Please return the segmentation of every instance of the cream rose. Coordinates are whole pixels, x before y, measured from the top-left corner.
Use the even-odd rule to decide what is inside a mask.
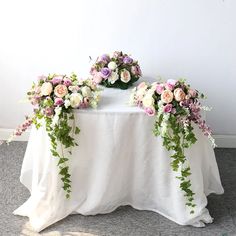
[[[119,79],[119,75],[115,72],[112,72],[110,76],[108,77],[108,81],[112,84],[113,84]]]
[[[167,103],[168,103],[172,102],[173,98],[173,93],[169,90],[164,90],[161,95],[161,98],[162,102]]]
[[[50,95],[52,93],[53,87],[51,83],[49,82],[44,82],[42,85],[40,90],[42,95],[45,96]]]
[[[174,96],[176,101],[180,101],[184,100],[186,95],[182,89],[180,88],[176,88],[174,91]]]
[[[147,108],[148,107],[153,107],[154,105],[154,99],[152,95],[150,94],[146,94],[148,95],[145,95],[142,101],[143,102],[143,106]]]
[[[111,61],[110,63],[109,61],[108,67],[109,69],[114,70],[117,68],[117,64],[113,61]]]
[[[68,94],[68,90],[66,86],[61,84],[57,85],[54,89],[54,93],[57,97],[61,98]]]
[[[70,105],[74,108],[76,108],[80,106],[83,100],[83,96],[79,93],[72,93],[70,96]]]
[[[91,95],[91,89],[87,86],[85,86],[81,88],[82,95],[85,97],[90,97]]]
[[[131,77],[129,71],[125,69],[124,68],[121,72],[120,77],[122,82],[127,83],[131,80]]]

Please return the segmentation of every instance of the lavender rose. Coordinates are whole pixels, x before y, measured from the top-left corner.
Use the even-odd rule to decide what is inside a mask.
[[[68,87],[72,84],[72,81],[69,79],[67,78],[63,80],[65,81],[62,83]]]
[[[55,76],[51,81],[53,85],[55,85],[61,83],[61,82],[63,78],[62,76]]]
[[[111,60],[110,59],[109,55],[105,54],[103,55],[99,58],[99,62],[100,61],[107,63]]]
[[[139,66],[137,64],[136,66],[132,66],[131,69],[131,73],[136,76],[141,76],[141,74],[142,74]]]
[[[107,79],[111,74],[111,70],[108,68],[102,68],[100,72],[101,72],[101,77],[105,79]]]
[[[132,64],[133,60],[133,59],[128,56],[125,56],[123,59],[123,63],[128,64]]]

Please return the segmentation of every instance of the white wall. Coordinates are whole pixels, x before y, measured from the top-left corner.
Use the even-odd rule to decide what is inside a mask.
[[[23,116],[31,110],[30,104],[21,104],[17,101],[23,98],[26,90],[31,86],[31,82],[40,74],[57,73],[69,73],[73,71],[84,77],[89,70],[89,55],[96,59],[97,55],[115,50],[122,50],[130,53],[139,60],[145,77],[152,78],[159,76],[166,78],[185,77],[195,87],[208,94],[208,103],[215,109],[207,115],[208,123],[212,126],[215,134],[236,134],[236,23],[236,0],[230,0],[98,0],[76,0],[42,0],[38,1],[26,0],[0,0],[0,7],[0,128],[13,128],[23,121]]]

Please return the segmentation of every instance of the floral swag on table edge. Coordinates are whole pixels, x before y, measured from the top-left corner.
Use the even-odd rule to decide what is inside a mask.
[[[150,116],[156,116],[154,126],[153,132],[155,136],[160,136],[163,140],[163,146],[169,151],[173,151],[171,157],[171,166],[174,172],[179,171],[180,175],[176,177],[180,180],[180,189],[185,192],[185,196],[187,200],[186,205],[193,209],[189,212],[194,214],[194,197],[195,193],[191,189],[191,180],[188,178],[191,174],[189,164],[186,163],[187,159],[185,155],[184,149],[189,147],[197,141],[192,124],[193,123],[197,124],[204,134],[208,137],[211,142],[213,147],[216,147],[215,142],[212,136],[212,132],[201,115],[201,110],[207,111],[211,109],[201,105],[199,98],[206,98],[196,90],[191,88],[184,80],[167,80],[167,82],[155,82],[151,84],[143,82],[137,87],[134,88],[130,97],[130,105],[136,105],[144,109],[146,114]]]
[[[33,115],[29,116],[26,116],[24,123],[17,128],[12,135],[5,143],[10,143],[14,137],[19,136],[29,128],[33,123],[37,129],[44,125],[50,139],[51,145],[51,149],[50,149],[52,156],[57,157],[58,159],[59,174],[60,174],[66,196],[68,198],[70,197],[71,189],[71,184],[68,161],[69,159],[68,155],[73,153],[72,152],[71,148],[78,145],[73,135],[78,135],[80,131],[79,127],[75,126],[75,121],[74,108],[85,108],[89,107],[96,108],[100,98],[100,90],[92,80],[87,80],[77,79],[77,75],[73,74],[69,77],[65,75],[57,75],[39,76],[37,83],[33,83],[31,90],[27,93],[28,99],[33,106]],[[67,157],[65,154],[65,149],[67,152]]]
[[[112,87],[116,88],[125,89],[129,88],[132,84],[138,80],[142,74],[138,61],[133,60],[129,55],[124,53],[120,51],[114,51],[111,55],[105,54],[97,58],[96,62],[92,66],[90,73],[92,77],[93,81],[106,87]]]

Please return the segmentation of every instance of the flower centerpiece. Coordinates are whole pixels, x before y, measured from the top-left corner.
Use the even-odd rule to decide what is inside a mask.
[[[37,83],[33,83],[32,88],[27,92],[28,99],[33,106],[33,113],[31,116],[27,116],[23,124],[18,127],[7,141],[7,143],[11,142],[14,137],[19,136],[28,128],[29,128],[33,123],[38,130],[41,126],[46,129],[51,143],[51,152],[52,156],[57,157],[58,161],[59,172],[67,198],[70,196],[71,188],[71,183],[68,163],[71,152],[71,148],[78,145],[73,135],[78,135],[80,131],[79,127],[75,126],[75,116],[73,110],[75,109],[91,107],[95,108],[97,105],[100,98],[100,91],[92,80],[78,80],[76,75],[72,74],[71,76],[61,75],[53,75],[45,76],[40,76]]]
[[[153,132],[155,136],[161,136],[163,140],[163,145],[168,151],[172,151],[171,158],[172,159],[171,163],[172,169],[181,175],[176,177],[180,180],[180,189],[185,192],[185,196],[187,199],[186,205],[193,209],[189,213],[194,213],[194,193],[191,189],[191,183],[188,177],[191,175],[189,163],[188,165],[184,150],[189,147],[197,141],[196,137],[194,133],[194,128],[193,124],[196,124],[209,139],[212,143],[213,147],[215,147],[215,143],[213,138],[211,130],[201,115],[201,110],[209,110],[209,108],[201,105],[199,99],[204,98],[204,95],[192,88],[183,80],[167,80],[167,82],[157,82],[150,84],[142,82],[138,87],[134,88],[130,98],[130,102],[132,105],[136,105],[144,109],[145,113],[150,116],[155,116],[155,120]]]
[[[99,84],[103,85],[107,87],[111,87],[123,89],[126,89],[139,79],[142,74],[141,71],[138,61],[133,60],[129,55],[125,54],[122,52],[115,51],[112,55],[105,54],[97,58],[97,59],[95,63],[92,67],[90,73],[92,77],[93,81],[94,81],[98,84]]]

